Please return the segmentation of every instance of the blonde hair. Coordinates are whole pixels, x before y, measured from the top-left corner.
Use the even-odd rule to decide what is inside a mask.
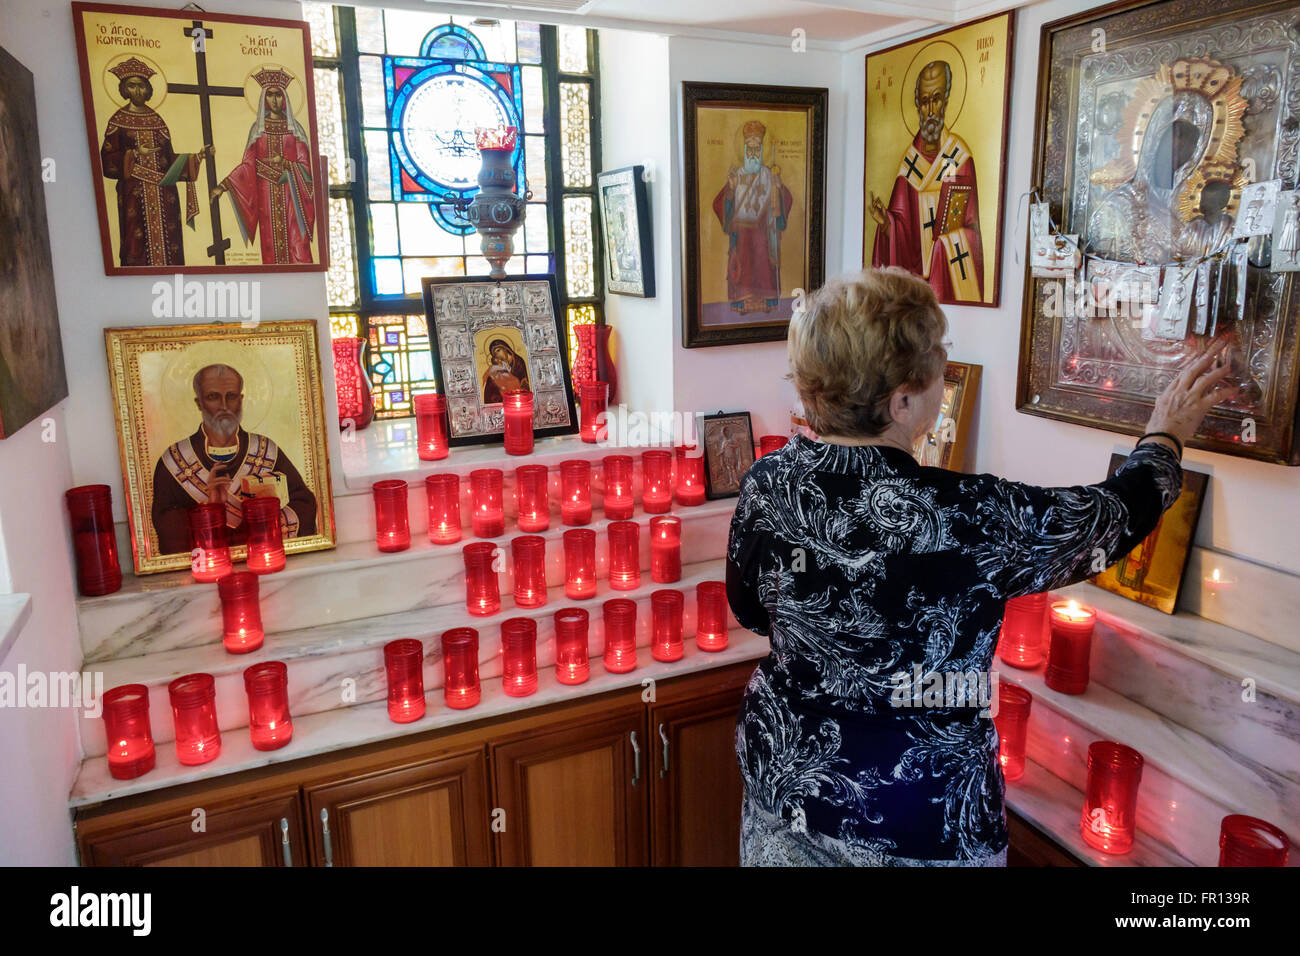
[[[926,281],[896,266],[883,269],[872,269],[832,280],[808,297],[803,310],[796,310],[789,326],[788,355],[792,379],[803,404],[809,426],[818,433],[850,437],[879,435],[890,426],[889,399],[899,387],[918,392],[930,386],[945,369],[947,323],[934,291]]]

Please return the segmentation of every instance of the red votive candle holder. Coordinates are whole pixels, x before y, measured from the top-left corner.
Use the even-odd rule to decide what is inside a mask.
[[[517,607],[526,608],[540,607],[546,603],[545,548],[545,537],[530,535],[513,538],[511,545],[514,580],[514,602]]]
[[[213,502],[196,504],[189,512],[189,522],[193,547],[191,566],[192,576],[196,582],[211,583],[230,573],[233,569],[228,543],[225,504]]]
[[[565,567],[565,597],[572,600],[581,600],[594,597],[597,589],[597,570],[595,549],[596,543],[596,532],[591,529],[573,529],[565,532],[563,536]]]
[[[128,684],[112,688],[102,695],[102,715],[105,723],[107,743],[107,759],[111,776],[116,779],[131,779],[142,775],[155,767],[156,755],[150,726],[148,688],[142,684]]]
[[[536,622],[528,618],[510,618],[501,623],[501,636],[503,663],[503,690],[507,696],[524,697],[534,693],[538,685],[538,677],[536,653]]]
[[[618,590],[632,590],[640,586],[639,547],[639,525],[631,521],[616,521],[610,523],[607,528],[609,552],[608,567],[608,576],[611,588]]]
[[[765,435],[760,437],[760,450],[759,457],[778,450],[785,446],[788,442],[788,436],[776,435]]]
[[[564,525],[577,526],[589,524],[592,517],[591,488],[591,464],[585,460],[567,460],[560,464],[561,484],[561,517]]]
[[[473,628],[459,627],[445,631],[441,638],[444,668],[444,697],[446,705],[453,709],[468,709],[478,704],[481,696],[478,668],[478,632]]]
[[[703,454],[693,446],[682,445],[676,448],[676,460],[677,476],[674,494],[677,503],[684,506],[695,506],[703,503],[706,495]]]
[[[376,545],[381,552],[396,552],[406,550],[410,544],[410,536],[408,512],[408,485],[403,479],[375,481],[372,486],[376,524]]]
[[[633,478],[633,460],[631,456],[621,455],[605,456],[602,463],[602,474],[604,490],[603,497],[603,508],[606,518],[613,520],[626,520],[632,517],[634,509]]]
[[[472,513],[472,528],[474,536],[482,538],[498,537],[504,533],[503,484],[503,472],[499,469],[478,469],[470,472],[470,482]]]
[[[684,598],[680,591],[673,589],[661,589],[653,592],[651,596],[652,620],[652,656],[656,661],[669,662],[681,659],[684,653],[683,636],[683,612]]]
[[[1048,663],[1044,677],[1048,687],[1064,694],[1081,694],[1086,691],[1089,680],[1089,658],[1095,622],[1095,612],[1078,604],[1075,600],[1052,603],[1049,617],[1051,636]]]
[[[426,713],[426,705],[423,676],[424,647],[420,639],[406,638],[389,642],[383,647],[388,690],[387,702],[389,718],[395,723],[408,723],[420,719]]]
[[[604,602],[603,611],[605,638],[603,661],[606,671],[614,673],[624,673],[634,670],[637,665],[636,632],[636,603],[629,599],[612,599]]]
[[[648,513],[666,513],[671,507],[673,488],[671,479],[673,456],[668,450],[656,449],[642,452],[643,485],[642,490],[642,507]]]
[[[281,506],[278,497],[258,496],[244,499],[242,505],[244,523],[247,533],[247,569],[258,574],[274,573],[284,569],[286,562],[281,523]]]
[[[1094,848],[1110,854],[1123,854],[1131,849],[1135,837],[1137,796],[1144,761],[1141,753],[1120,743],[1109,741],[1099,741],[1091,744],[1088,749],[1086,790],[1080,830],[1084,841]]]
[[[261,647],[264,639],[264,631],[260,612],[258,575],[250,571],[234,571],[217,581],[222,608],[222,641],[227,652],[237,654],[251,652]]]
[[[1221,822],[1220,850],[1219,867],[1284,867],[1287,861],[1290,840],[1280,828],[1264,820],[1246,815],[1232,814],[1224,817]]]
[[[526,455],[532,453],[534,444],[533,427],[533,411],[534,397],[531,391],[518,390],[507,392],[503,395],[504,427],[504,451],[510,455]]]
[[[605,436],[606,424],[604,416],[607,410],[608,383],[601,381],[579,383],[578,389],[580,408],[581,438],[584,443],[596,443]]]
[[[425,480],[428,512],[428,535],[431,543],[438,544],[457,543],[461,538],[462,530],[459,491],[459,477],[455,474],[439,474],[427,476]]]
[[[1047,600],[1046,594],[1040,593],[1011,598],[1007,601],[997,651],[1001,660],[1014,667],[1027,669],[1036,667],[1043,661]]]
[[[726,649],[728,637],[727,618],[728,609],[724,581],[704,581],[696,585],[696,645],[701,651],[716,652]]]
[[[652,518],[649,523],[651,552],[651,578],[656,583],[673,583],[681,579],[681,519],[670,515]]]
[[[464,546],[462,550],[465,566],[467,612],[474,616],[489,616],[500,610],[500,594],[497,572],[493,566],[497,546],[487,542],[475,542]]]
[[[168,685],[169,698],[173,713],[175,746],[178,759],[182,765],[190,766],[204,764],[216,758],[221,752],[221,741],[215,708],[215,682],[212,674],[196,673],[177,678]]]
[[[1026,689],[1014,684],[999,681],[999,694],[998,711],[994,719],[999,738],[999,761],[1002,767],[1005,780],[1012,781],[1020,778],[1024,774],[1028,719],[1031,710],[1032,696]]]
[[[115,592],[121,587],[122,577],[119,563],[111,510],[111,488],[103,484],[74,487],[64,494],[73,538],[78,591],[84,596],[96,596]]]
[[[412,400],[416,420],[418,456],[420,460],[438,460],[446,458],[449,452],[449,433],[447,415],[447,400],[444,394],[420,394],[414,396]]]
[[[244,681],[249,703],[250,720],[249,727],[251,741],[254,748],[263,751],[275,750],[288,744],[292,738],[293,728],[289,710],[287,684],[287,665],[280,661],[269,661],[250,666],[244,672]]]
[[[566,608],[554,613],[555,635],[555,668],[556,678],[559,683],[569,685],[581,684],[588,680],[590,669],[588,652],[589,630],[589,614],[584,608]]]
[[[533,533],[546,530],[549,526],[548,469],[542,465],[527,465],[516,468],[515,475],[517,515],[517,530],[529,533]]]

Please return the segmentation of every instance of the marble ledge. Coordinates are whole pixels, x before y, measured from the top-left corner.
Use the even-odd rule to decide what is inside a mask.
[[[0,595],[0,665],[4,662],[11,647],[15,644],[22,629],[30,618],[32,607],[32,599],[30,594],[20,593],[14,594]]]
[[[290,743],[275,751],[255,751],[246,733],[223,734],[221,754],[211,763],[191,768],[178,763],[173,746],[158,745],[156,767],[142,777],[120,781],[110,776],[105,757],[93,757],[82,762],[67,805],[74,809],[107,801],[388,740],[598,695],[643,684],[646,679],[665,680],[702,672],[731,664],[761,659],[770,651],[767,639],[743,629],[729,631],[729,645],[720,652],[701,652],[689,641],[682,660],[666,663],[651,660],[631,672],[620,674],[606,672],[598,659],[593,659],[591,679],[580,685],[559,684],[553,668],[540,669],[538,691],[525,699],[506,696],[499,677],[482,681],[482,699],[476,707],[461,711],[447,708],[438,694],[428,693],[428,710],[422,719],[405,725],[389,720],[386,700],[294,718],[294,734]]]

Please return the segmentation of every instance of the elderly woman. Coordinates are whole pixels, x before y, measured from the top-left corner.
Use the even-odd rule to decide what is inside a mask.
[[[1007,599],[1079,582],[1122,557],[1147,535],[1181,491],[1181,449],[1211,406],[1228,395],[1222,341],[1179,375],[1156,402],[1147,431],[1116,475],[1101,484],[1050,489],[920,466],[911,455],[914,442],[936,422],[942,399],[946,321],[930,285],[913,275],[886,268],[835,281],[818,291],[790,324],[788,351],[792,377],[818,442],[799,437],[755,463],[744,479],[730,534],[727,571],[728,599],[739,623],[771,639],[771,652],[750,679],[737,728],[737,750],[745,786],[741,846],[742,865],[1005,866],[1007,840],[996,730],[979,699],[944,700],[940,706],[911,706],[916,675],[979,675],[987,681]]]

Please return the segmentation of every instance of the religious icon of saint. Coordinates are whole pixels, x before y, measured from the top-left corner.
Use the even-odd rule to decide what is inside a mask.
[[[877,226],[872,258],[873,267],[896,265],[927,279],[942,302],[982,302],[983,278],[983,251],[979,220],[977,180],[973,155],[964,140],[944,124],[953,83],[952,66],[944,60],[933,60],[919,72],[913,97],[918,116],[918,132],[902,158],[888,205],[872,192],[869,211]]]
[[[770,312],[777,308],[780,297],[780,243],[793,203],[793,195],[781,180],[779,166],[761,161],[766,128],[762,122],[751,119],[742,126],[743,146],[742,166],[729,169],[726,181],[713,200],[712,208],[724,232],[728,234],[727,285],[730,308],[737,313]]]
[[[215,502],[225,505],[230,544],[244,544],[242,498],[262,495],[279,497],[284,537],[314,536],[317,523],[317,500],[290,459],[269,437],[243,430],[243,376],[231,366],[213,363],[198,370],[193,377],[194,401],[202,420],[194,433],[166,448],[154,468],[151,516],[162,555],[192,550],[188,514],[196,503]]]
[[[1284,259],[1295,260],[1300,253],[1300,193],[1293,193],[1290,198],[1289,206],[1286,210],[1278,239],[1276,250]]]
[[[482,380],[484,405],[502,403],[504,392],[521,390],[526,391],[531,390],[526,363],[503,338],[494,338],[489,342],[487,351],[489,363]]]
[[[212,200],[229,192],[244,242],[251,244],[257,235],[264,264],[309,264],[314,262],[310,245],[315,223],[315,207],[311,141],[301,124],[294,117],[286,90],[294,78],[286,70],[263,68],[252,76],[261,89],[257,118],[251,127],[241,162],[212,191]]]
[[[119,231],[119,263],[124,267],[184,265],[178,182],[186,182],[186,224],[193,228],[199,208],[194,186],[202,159],[211,158],[214,149],[210,143],[196,153],[175,153],[167,124],[148,103],[155,93],[151,80],[157,72],[137,57],[131,57],[108,69],[118,80],[118,89],[126,104],[108,119],[100,152],[103,176],[117,180],[116,191]]]

